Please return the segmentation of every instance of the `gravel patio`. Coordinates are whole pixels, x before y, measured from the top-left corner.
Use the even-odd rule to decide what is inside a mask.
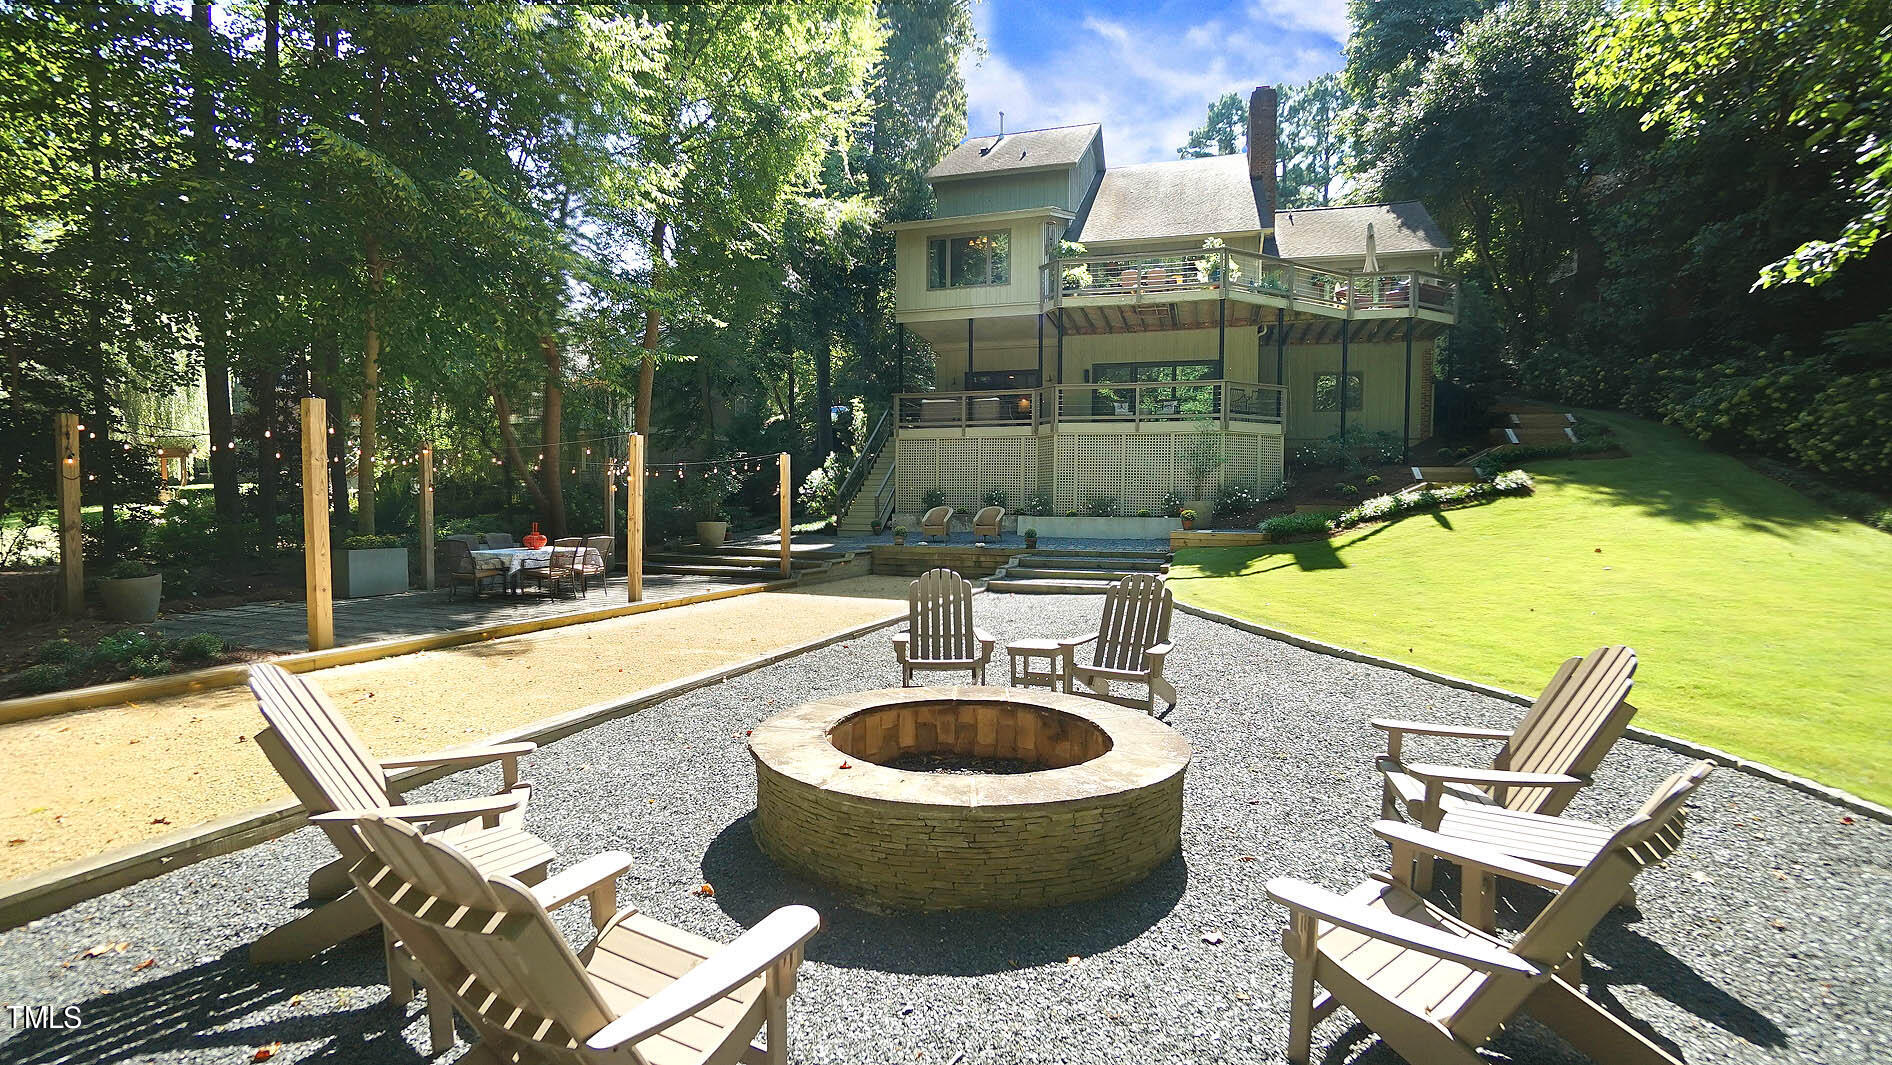
[[[1184,699],[1167,720],[1195,745],[1185,793],[1184,852],[1139,886],[1102,902],[1031,913],[884,917],[848,908],[815,886],[785,878],[756,848],[748,828],[755,788],[743,732],[765,716],[813,697],[899,683],[884,632],[810,653],[554,743],[531,759],[532,826],[570,862],[607,848],[629,851],[637,860],[619,895],[656,918],[726,941],[782,903],[807,902],[825,914],[791,1009],[791,1060],[810,1063],[1279,1062],[1287,1004],[1287,969],[1278,942],[1284,916],[1261,893],[1268,877],[1293,874],[1342,891],[1385,863],[1384,849],[1364,827],[1377,815],[1375,714],[1511,724],[1519,708],[1390,671],[1325,657],[1178,613],[1169,671]],[[1705,784],[1680,854],[1638,881],[1641,912],[1616,910],[1589,943],[1588,992],[1691,1062],[1861,1062],[1892,1057],[1892,827],[1728,769]],[[0,1030],[0,1058],[11,1063],[246,1062],[257,1048],[281,1044],[272,1061],[422,1062],[424,1016],[388,1006],[379,943],[365,938],[305,964],[257,969],[246,963],[247,943],[292,916],[307,872],[333,857],[324,838],[310,830],[142,883],[0,936],[0,1004],[78,1005],[85,1026],[65,1031]],[[1003,639],[1080,634],[1096,624],[1099,598],[982,595],[974,603],[978,622]],[[1594,819],[1622,818],[1685,757],[1625,740],[1571,812]],[[1343,1010],[1315,1031],[1316,1061],[1383,1063],[1397,1060]],[[1582,1060],[1543,1029],[1523,1022],[1491,1044],[1493,1059],[1552,1064]],[[493,769],[436,783],[419,794],[445,799],[491,788]],[[1504,900],[1533,914],[1543,896],[1512,888]],[[586,928],[581,904],[560,915],[574,938]]]

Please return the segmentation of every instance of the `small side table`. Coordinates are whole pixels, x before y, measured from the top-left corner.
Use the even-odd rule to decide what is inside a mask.
[[[1056,690],[1062,685],[1062,649],[1057,641],[1038,639],[1012,641],[1006,646],[1010,664],[1010,682],[1013,687],[1040,687]],[[1033,659],[1046,659],[1046,667],[1041,670],[1033,668]]]

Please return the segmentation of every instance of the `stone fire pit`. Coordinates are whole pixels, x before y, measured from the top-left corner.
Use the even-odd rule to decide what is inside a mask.
[[[872,908],[919,910],[1030,908],[1100,898],[1141,880],[1179,848],[1183,778],[1192,753],[1183,736],[1143,713],[1061,693],[993,687],[884,689],[812,702],[763,721],[749,740],[757,775],[756,837],[776,863],[847,893]],[[888,767],[892,762],[943,767],[946,771],[915,772]]]

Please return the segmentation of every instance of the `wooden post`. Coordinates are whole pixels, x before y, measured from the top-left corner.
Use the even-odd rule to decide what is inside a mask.
[[[1404,340],[1404,389],[1402,427],[1402,461],[1406,461],[1410,451],[1412,367],[1413,355],[1413,339],[1415,318],[1408,317]]]
[[[419,516],[424,587],[428,591],[435,590],[435,528],[433,466],[431,443],[423,446],[420,456],[420,483]]]
[[[781,575],[785,578],[792,576],[791,555],[792,518],[791,513],[791,456],[785,452],[778,455],[779,483],[780,554]]]
[[[56,489],[59,517],[60,564],[62,575],[62,609],[67,615],[78,616],[84,612],[84,577],[81,503],[82,470],[79,455],[79,422],[76,413],[60,413],[55,418],[56,440]]]
[[[604,493],[605,535],[612,537],[615,542],[616,528],[616,480],[612,462],[608,456],[604,464]],[[612,559],[608,558],[605,561],[607,572]]]
[[[633,434],[628,437],[627,444],[628,481],[626,495],[627,506],[625,528],[628,599],[631,603],[643,600],[642,569],[644,538],[644,500],[646,481],[644,435]]]
[[[325,400],[314,397],[304,397],[300,404],[302,445],[302,473],[307,631],[309,650],[323,650],[333,646],[332,565],[329,532],[329,476],[327,446],[328,424]]]

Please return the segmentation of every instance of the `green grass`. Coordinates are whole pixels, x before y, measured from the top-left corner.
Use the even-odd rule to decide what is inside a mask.
[[[1593,415],[1615,428],[1631,459],[1534,462],[1537,494],[1350,531],[1329,541],[1262,547],[1178,551],[1171,584],[1182,600],[1348,647],[1534,695],[1562,659],[1606,643],[1627,642],[1639,652],[1636,724],[1728,750],[1886,803],[1892,798],[1892,536],[1832,515],[1792,490],[1663,426],[1619,415]]]

